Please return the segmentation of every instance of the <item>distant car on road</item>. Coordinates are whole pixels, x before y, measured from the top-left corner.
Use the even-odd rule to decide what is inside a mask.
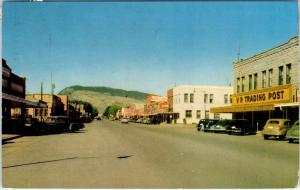
[[[232,121],[231,119],[230,125],[227,131],[228,134],[234,134],[243,135],[247,135],[256,134],[257,130],[258,129],[250,124],[249,124],[248,120],[244,119],[233,119]]]
[[[51,132],[59,133],[64,131],[69,130],[70,118],[66,116],[50,116],[52,117],[48,117],[45,122],[46,125],[48,130]]]
[[[122,118],[121,121],[121,123],[129,123],[129,119],[125,118]]]
[[[266,140],[270,137],[277,137],[280,139],[284,139],[288,129],[289,129],[290,125],[290,121],[286,119],[269,119],[266,123],[262,131],[262,134],[265,140]]]
[[[294,142],[296,140],[300,141],[299,140],[299,120],[297,120],[287,132],[286,135],[286,140],[287,138],[289,142]]]
[[[201,131],[206,131],[206,129],[210,128],[210,127],[215,124],[220,120],[216,119],[201,119],[197,125],[197,127],[196,125],[198,131],[203,130]]]

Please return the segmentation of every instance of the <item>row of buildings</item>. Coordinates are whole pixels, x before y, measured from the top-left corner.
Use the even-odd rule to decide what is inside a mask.
[[[269,118],[287,118],[293,122],[299,118],[299,101],[300,103],[298,74],[299,64],[299,39],[297,35],[284,43],[265,51],[233,63],[232,67],[233,71],[233,86],[209,86],[187,85],[181,85],[167,90],[167,97],[151,95],[146,100],[143,111],[141,109],[137,112],[135,108],[131,106],[130,111],[126,108],[123,108],[120,115],[127,118],[129,111],[131,116],[138,117],[161,117],[163,122],[172,123],[196,123],[201,119],[246,119],[253,125],[257,125],[260,130]]]
[[[13,73],[11,69],[6,62],[6,60],[2,59],[2,133],[19,133],[24,131],[25,121],[28,117],[36,118],[40,121],[44,121],[51,116],[63,116],[78,117],[83,116],[87,114],[84,109],[84,105],[80,104],[73,104],[69,102],[68,96],[63,95],[45,94],[41,93],[35,94],[26,94],[26,77],[21,77]]]

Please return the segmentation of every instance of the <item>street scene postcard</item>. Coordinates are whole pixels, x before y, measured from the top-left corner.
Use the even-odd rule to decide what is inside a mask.
[[[282,1],[134,1],[94,0],[88,1],[22,0],[1,2],[2,81],[1,122],[2,145],[1,150],[1,188],[116,189],[232,189],[299,188],[299,106],[300,102],[299,79],[299,25],[298,0]]]

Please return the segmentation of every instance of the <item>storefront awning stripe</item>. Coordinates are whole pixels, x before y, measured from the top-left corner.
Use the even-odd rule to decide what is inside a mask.
[[[274,105],[272,104],[268,104],[264,105],[256,105],[238,106],[230,106],[218,107],[214,107],[210,109],[210,112],[215,113],[228,113],[243,112],[258,111],[262,111],[275,110]]]
[[[8,100],[14,102],[19,103],[17,104],[21,104],[26,107],[41,108],[47,108],[47,105],[46,104],[42,104],[37,102],[32,102],[23,98],[14,96],[9,94],[3,93],[2,94],[2,99]]]

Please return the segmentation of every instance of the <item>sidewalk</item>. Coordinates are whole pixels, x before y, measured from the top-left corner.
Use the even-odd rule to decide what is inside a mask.
[[[24,135],[14,134],[2,134],[2,143],[8,141],[18,138],[22,137]]]

